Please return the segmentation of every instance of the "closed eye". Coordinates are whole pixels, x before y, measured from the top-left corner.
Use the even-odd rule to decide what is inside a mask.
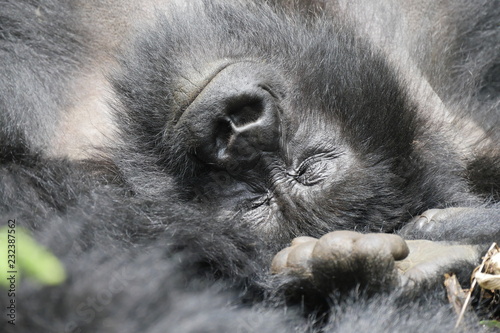
[[[320,153],[310,157],[303,161],[296,170],[293,171],[287,174],[292,177],[299,183],[306,186],[312,186],[317,184],[321,182],[328,177],[330,173],[328,169],[332,166],[331,161],[343,154],[338,152],[330,152],[326,153]]]

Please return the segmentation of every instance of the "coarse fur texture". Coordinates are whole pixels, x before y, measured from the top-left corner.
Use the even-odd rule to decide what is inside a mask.
[[[499,121],[500,7],[498,1],[386,1],[374,4],[358,1],[177,1],[143,0],[128,4],[118,1],[0,0],[0,225],[12,219],[61,260],[69,277],[58,286],[44,286],[27,278],[17,282],[15,327],[2,318],[0,328],[7,332],[255,332],[452,331],[456,317],[446,300],[442,274],[455,272],[464,283],[489,243],[500,239],[500,152]],[[432,270],[407,282],[395,269],[397,260],[378,243],[362,244],[336,262],[324,263],[319,255],[311,255],[313,277],[285,271],[272,275],[269,270],[273,257],[297,236],[319,237],[340,230],[397,234],[408,240],[420,239],[481,249],[475,257],[433,262]],[[458,330],[469,331],[483,329],[472,314]],[[444,209],[424,224],[414,219],[430,209]],[[5,309],[9,300],[0,294],[0,307]],[[342,246],[356,243],[348,236]],[[446,213],[449,207],[464,208]]]

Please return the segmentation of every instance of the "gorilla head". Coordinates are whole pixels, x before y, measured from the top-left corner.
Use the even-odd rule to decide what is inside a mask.
[[[182,190],[182,196],[203,206],[220,208],[213,212],[222,220],[233,217],[271,239],[288,241],[293,236],[304,234],[318,236],[335,229],[353,229],[391,232],[422,209],[465,200],[463,191],[456,191],[462,181],[449,171],[461,167],[450,158],[440,166],[441,174],[428,171],[437,160],[427,161],[424,154],[430,149],[433,155],[456,155],[436,131],[439,127],[419,114],[419,106],[410,95],[397,69],[390,67],[382,52],[371,46],[344,22],[321,17],[304,17],[279,10],[269,10],[268,5],[208,4],[169,9],[167,16],[142,33],[132,53],[127,53],[121,60],[123,70],[113,81],[118,100],[116,107],[125,156],[139,155],[142,162],[130,173],[146,175],[144,170],[172,175]],[[159,196],[162,189],[142,188],[137,190]],[[447,188],[440,187],[440,177],[448,180]]]

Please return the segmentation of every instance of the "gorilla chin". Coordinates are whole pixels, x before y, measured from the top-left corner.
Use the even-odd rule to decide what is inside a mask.
[[[21,264],[17,286],[15,332],[340,332],[445,331],[454,329],[456,318],[445,295],[444,274],[455,274],[464,287],[487,247],[500,238],[500,180],[499,109],[498,55],[500,7],[494,1],[396,2],[267,0],[243,1],[100,1],[27,0],[22,3],[0,0],[0,197],[0,221],[16,220],[16,226],[46,248],[65,269],[67,280],[49,287]],[[457,331],[481,331],[480,318],[497,318],[478,296],[472,302],[474,309]],[[0,306],[7,308],[12,300],[0,295]],[[3,320],[0,328],[8,332],[13,324]]]

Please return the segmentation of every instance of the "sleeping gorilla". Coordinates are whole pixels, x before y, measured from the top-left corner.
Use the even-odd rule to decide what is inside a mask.
[[[2,319],[2,329],[20,332],[199,332],[440,331],[452,329],[456,319],[445,299],[443,273],[456,273],[464,282],[490,243],[499,240],[500,161],[498,132],[500,8],[497,1],[387,1],[375,4],[347,1],[177,1],[145,0],[127,3],[119,1],[0,0],[0,111],[0,209],[2,225],[13,219],[62,261],[68,276],[64,283],[48,287],[26,277],[17,282],[15,326]],[[478,319],[473,317],[460,328],[479,330]],[[0,303],[4,309],[11,303],[4,289]]]

